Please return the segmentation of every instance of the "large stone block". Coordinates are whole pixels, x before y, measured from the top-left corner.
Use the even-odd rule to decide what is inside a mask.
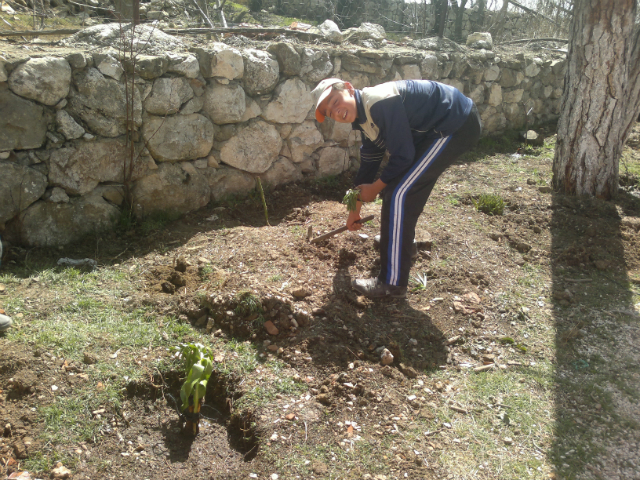
[[[271,166],[273,162],[277,157],[282,147],[282,140],[278,132],[274,126],[263,121],[257,120],[252,122],[247,126],[239,130],[238,134],[225,143],[221,150],[221,160],[226,164],[247,172],[260,174],[266,172]]]
[[[23,97],[35,100],[46,105],[54,105],[68,95],[71,81],[71,67],[64,58],[44,57],[42,58],[32,58],[18,66],[11,74],[8,79],[9,87],[14,93]]]
[[[188,80],[182,77],[175,77],[173,78],[158,78],[153,83],[153,87],[150,94],[144,101],[145,110],[149,113],[155,115],[164,115],[177,113],[180,109],[181,105],[191,99],[195,95]]]
[[[158,169],[136,182],[132,191],[134,210],[136,216],[143,217],[155,212],[170,212],[184,214],[198,209],[204,206],[209,202],[211,194],[208,179],[189,163],[178,164],[164,163],[159,165]]]
[[[208,168],[205,172],[210,188],[212,201],[218,201],[223,199],[232,195],[237,195],[246,194],[255,188],[255,180],[253,176],[245,172],[229,167],[223,166],[219,168]]]
[[[261,95],[271,92],[277,84],[279,77],[279,66],[275,57],[268,53],[263,51],[253,49],[249,49],[244,52],[244,61],[245,73],[243,77],[243,82],[246,93],[250,95]]]
[[[317,83],[331,74],[333,70],[333,66],[328,52],[323,50],[315,51],[306,47],[302,53],[302,64],[300,74],[304,79],[313,84]]]
[[[0,151],[17,150],[37,148],[44,144],[47,131],[47,122],[42,106],[18,96],[7,89],[0,86]]]
[[[204,112],[217,124],[236,123],[242,121],[245,113],[247,104],[244,89],[239,85],[234,83],[227,85],[222,85],[214,82],[205,89],[204,102]]]
[[[168,54],[169,63],[167,71],[170,73],[175,73],[190,78],[196,78],[200,73],[200,68],[198,60],[194,55],[188,54],[187,55],[181,54]]]
[[[300,74],[302,66],[301,57],[295,49],[290,43],[280,42],[279,43],[273,44],[268,47],[268,51],[276,56],[281,73],[286,76],[294,76]]]
[[[125,134],[127,130],[127,105],[133,101],[133,124],[138,127],[142,124],[142,107],[139,90],[135,88],[128,92],[129,98],[124,85],[110,78],[105,78],[101,72],[94,68],[77,72],[74,76],[74,81],[78,91],[71,96],[68,109],[73,116],[78,117],[84,121],[91,132],[107,137],[115,137]]]
[[[242,78],[244,74],[244,61],[240,51],[223,43],[213,43],[206,48],[197,48],[194,50],[198,57],[201,72],[204,78],[218,77],[222,77],[230,80]]]
[[[438,80],[439,77],[438,72],[438,60],[436,56],[431,54],[425,54],[420,66],[422,78],[430,80]]]
[[[401,73],[402,79],[407,80],[412,80],[410,79],[419,80],[423,77],[422,76],[419,66],[414,64],[407,64],[399,67]]]
[[[505,103],[517,103],[521,101],[524,93],[524,89],[514,89],[503,93],[502,97],[502,101]]]
[[[488,104],[494,106],[494,107],[500,105],[502,102],[502,87],[498,84],[492,84],[489,90],[489,98],[487,101]]]
[[[100,195],[91,195],[69,199],[69,203],[55,203],[43,201],[36,202],[21,214],[18,229],[20,237],[22,243],[28,246],[47,247],[67,244],[81,239],[86,235],[112,229],[118,220],[119,212],[118,208],[107,202]]]
[[[336,147],[329,147],[322,149],[318,162],[318,173],[319,177],[337,175],[345,171],[349,168],[350,162],[348,150]]]
[[[146,174],[149,170],[149,157],[138,157],[138,151],[134,151],[133,166],[130,153],[123,138],[90,142],[81,142],[74,146],[57,149],[52,151],[49,161],[49,181],[51,185],[64,188],[67,193],[75,195],[79,194],[83,195],[93,191],[100,182],[113,182],[124,183],[125,171],[130,180],[135,180]]]
[[[276,186],[302,180],[303,176],[299,166],[296,165],[288,159],[284,157],[279,157],[273,164],[268,171],[260,175],[261,182],[266,185],[272,186]]]
[[[206,157],[213,146],[214,126],[207,118],[199,114],[189,114],[164,117],[149,116],[143,127],[142,133],[148,148],[154,159],[164,162],[191,160]]]
[[[83,136],[85,132],[84,128],[80,125],[64,110],[60,110],[56,112],[56,117],[57,131],[63,134],[67,140],[77,139]]]
[[[305,122],[294,127],[288,138],[288,144],[293,162],[298,163],[302,162],[318,148],[323,145],[324,141],[323,137],[319,130],[317,129],[314,121],[305,121]]]
[[[47,184],[47,178],[42,174],[34,169],[11,162],[0,162],[0,224],[4,224],[37,200],[44,194]]]
[[[262,115],[266,120],[279,123],[299,123],[303,122],[313,105],[313,99],[306,85],[299,78],[289,79],[277,86],[274,92],[273,99],[266,107]]]

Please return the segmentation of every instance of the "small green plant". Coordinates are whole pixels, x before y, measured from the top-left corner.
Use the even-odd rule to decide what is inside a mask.
[[[210,265],[205,265],[199,268],[199,275],[202,281],[209,279],[209,278],[214,271],[213,267]]]
[[[239,316],[248,316],[254,314],[258,314],[262,312],[262,308],[261,303],[258,297],[250,291],[243,291],[238,294],[236,298],[237,305],[235,309],[235,313]]]
[[[473,202],[476,209],[480,211],[489,215],[502,215],[504,211],[505,204],[503,199],[499,195],[493,194],[482,194],[477,201]]]
[[[426,289],[428,280],[426,273],[418,273],[411,279],[414,286],[413,291],[422,291]]]
[[[356,211],[358,198],[360,191],[357,189],[348,189],[342,201],[343,204],[346,205],[349,212]]]
[[[183,362],[184,370],[187,376],[180,391],[180,395],[182,403],[181,409],[186,420],[186,423],[184,428],[185,432],[190,433],[195,436],[199,431],[200,410],[203,403],[206,392],[207,385],[213,369],[213,355],[210,349],[199,343],[190,343],[186,344],[181,344],[177,347],[174,347],[170,350],[179,352]]]

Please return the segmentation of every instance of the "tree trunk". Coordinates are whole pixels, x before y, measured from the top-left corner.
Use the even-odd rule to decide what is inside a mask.
[[[502,35],[503,30],[506,19],[506,15],[509,3],[509,0],[503,0],[501,8],[497,16],[497,21],[491,26],[490,32],[495,41],[497,39]]]
[[[457,0],[453,0],[450,5],[455,6],[455,17],[454,38],[457,42],[462,40],[462,29],[465,9],[467,0],[460,0],[460,6],[457,5]]]
[[[439,37],[443,37],[446,24],[446,19],[448,11],[448,0],[432,0],[434,7],[434,14],[435,18],[434,25],[432,32]]]
[[[618,192],[618,164],[623,145],[640,110],[639,31],[634,25],[637,8],[637,0],[584,0],[576,4],[570,30],[568,64],[562,100],[553,170],[554,174],[553,183],[556,189],[568,194],[595,196],[599,198],[610,199]]]

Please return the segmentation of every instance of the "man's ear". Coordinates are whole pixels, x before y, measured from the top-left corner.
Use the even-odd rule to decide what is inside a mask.
[[[355,92],[355,89],[351,83],[349,82],[344,82],[345,87],[350,93],[352,96]]]

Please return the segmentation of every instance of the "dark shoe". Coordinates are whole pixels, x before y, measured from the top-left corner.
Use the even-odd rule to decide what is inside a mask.
[[[368,279],[358,279],[352,281],[352,288],[361,294],[369,298],[406,298],[407,287],[388,285],[383,283],[377,278],[370,278]]]
[[[414,239],[412,247],[412,253],[411,257],[412,261],[416,261],[418,254],[418,248],[417,243]],[[374,238],[374,244],[375,248],[379,249],[380,245],[380,235],[376,235]]]
[[[1,333],[7,330],[11,327],[12,323],[12,319],[8,316],[1,314],[0,315],[0,333]]]

